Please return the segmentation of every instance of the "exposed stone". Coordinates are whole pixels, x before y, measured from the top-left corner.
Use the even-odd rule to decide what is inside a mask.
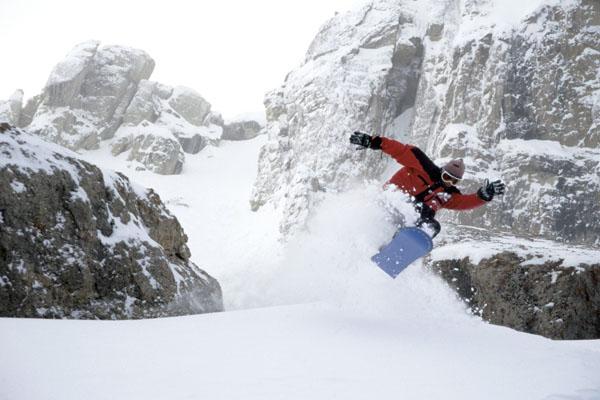
[[[9,99],[8,101],[0,101],[0,122],[4,122],[13,125],[17,125],[20,119],[21,114],[22,110],[23,92],[22,90],[17,90]]]
[[[118,46],[99,47],[99,42],[91,41],[76,46],[68,56],[53,69],[40,98],[28,105],[27,116],[21,120],[20,126],[28,126],[29,130],[53,142],[74,150],[97,148],[100,140],[111,138],[121,124],[124,113],[137,90],[140,81],[149,77],[154,67],[154,62],[144,51]],[[32,113],[31,123],[29,117]]]
[[[173,94],[173,88],[161,84],[157,82],[143,80],[138,84],[138,89],[132,100],[127,108],[123,118],[123,124],[130,126],[135,126],[145,121],[152,123],[156,122],[163,108],[161,102],[168,99]]]
[[[252,209],[256,209],[269,201],[279,203],[284,211],[280,229],[287,235],[303,225],[313,204],[317,203],[322,192],[344,190],[358,176],[377,177],[385,168],[376,153],[356,152],[348,143],[348,136],[353,131],[384,132],[388,125],[410,107],[414,100],[423,54],[422,40],[414,35],[416,28],[413,17],[398,1],[377,1],[346,15],[334,18],[324,25],[308,50],[304,65],[288,74],[282,87],[269,93],[265,99],[268,141],[260,152],[258,174],[251,200]]]
[[[258,122],[250,120],[251,121],[241,121],[233,122],[224,126],[222,135],[221,139],[224,140],[233,140],[231,141],[248,140],[254,138],[259,134],[261,130],[261,126]]]
[[[225,125],[224,120],[221,114],[217,112],[213,111],[209,112],[205,119],[203,124],[206,126],[214,125],[222,127]]]
[[[190,252],[186,244],[187,238],[175,217],[170,214],[155,192],[132,185],[124,175],[102,171],[61,147],[44,142],[35,136],[3,125],[0,129],[0,185],[8,190],[0,190],[0,315],[6,317],[79,318],[115,319],[153,317],[190,314],[222,310],[222,297],[218,282],[190,262]]]
[[[134,127],[127,127],[119,129],[119,136],[118,140],[114,141],[111,150],[112,154],[116,156],[124,152],[129,152],[127,159],[130,161],[134,160],[142,164],[150,171],[163,175],[179,174],[181,172],[185,158],[182,148],[178,141],[168,130],[154,126],[146,122]]]
[[[457,260],[442,260],[433,263],[432,268],[442,276],[470,306],[473,311],[485,320],[495,324],[507,326],[525,332],[538,334],[555,339],[600,339],[600,264],[568,266],[559,261],[546,262],[538,265],[525,265],[527,260],[512,252],[502,252],[473,265],[468,258]]]
[[[466,193],[476,191],[486,178],[503,178],[508,186],[506,194],[484,207],[467,212],[439,212],[445,230],[450,222],[471,226],[497,234],[507,230],[518,236],[517,244],[530,237],[551,239],[554,246],[566,245],[600,246],[600,218],[594,218],[600,211],[600,129],[600,51],[600,2],[593,0],[546,3],[519,18],[498,17],[500,3],[485,0],[457,3],[453,0],[409,2],[375,0],[358,10],[335,16],[323,26],[309,48],[303,65],[288,74],[283,85],[267,94],[265,99],[268,140],[260,151],[258,174],[250,202],[253,211],[270,201],[282,210],[281,232],[288,237],[303,226],[325,191],[340,192],[358,180],[390,178],[381,174],[387,165],[376,151],[357,152],[348,142],[350,133],[357,130],[398,139],[420,147],[440,165],[452,158],[463,158],[468,169],[460,188]],[[504,264],[497,271],[483,266],[479,277],[476,267],[462,266],[480,285],[502,293],[502,299],[494,299],[496,314],[483,316],[495,322],[554,337],[597,337],[598,306],[597,299],[597,261],[589,262],[589,266],[549,264],[534,268],[543,275],[556,266],[565,280],[550,289],[547,282],[504,256],[487,262]],[[531,314],[527,307],[540,307],[555,301],[555,310],[547,318]],[[563,317],[563,328],[550,325]],[[508,288],[498,287],[508,279],[512,282]],[[446,258],[447,268],[457,265]],[[429,9],[425,18],[422,14],[423,6]],[[513,315],[505,310],[515,307]]]
[[[428,26],[426,33],[427,37],[432,41],[436,41],[441,40],[444,27],[444,25],[440,23],[433,23]]]
[[[467,164],[467,179],[463,184],[474,191],[488,175],[502,176],[508,184],[507,196],[483,209],[467,213],[445,213],[445,220],[472,226],[492,226],[524,235],[533,233],[546,238],[591,245],[600,245],[600,221],[586,218],[597,213],[600,196],[600,183],[594,178],[600,171],[600,159],[597,147],[600,130],[599,119],[594,120],[594,105],[600,98],[600,78],[596,72],[600,65],[600,52],[591,50],[600,39],[600,3],[586,0],[577,3],[545,5],[520,22],[514,31],[495,31],[490,27],[485,35],[475,35],[467,40],[444,33],[443,44],[428,52],[424,62],[415,109],[415,118],[412,131],[407,140],[420,146],[442,162],[449,158],[464,158]]]
[[[40,94],[30,98],[22,109],[20,114],[20,118],[18,122],[18,127],[22,128],[27,126],[31,124],[36,112],[40,105],[43,99],[42,95]]]
[[[507,30],[488,20],[490,2],[468,2],[468,7],[456,7],[452,1],[431,2],[427,21],[408,3],[378,0],[357,11],[337,16],[324,25],[310,47],[304,64],[288,74],[282,87],[269,93],[265,99],[268,140],[260,154],[258,174],[251,201],[254,210],[271,200],[283,209],[282,232],[289,233],[303,226],[312,206],[320,201],[320,190],[344,191],[352,177],[386,179],[380,175],[385,165],[376,152],[355,152],[347,142],[348,135],[355,130],[395,137],[420,147],[440,164],[451,158],[464,158],[467,168],[466,178],[461,187],[465,192],[476,191],[485,178],[503,177],[508,184],[507,194],[502,199],[474,212],[439,214],[444,221],[482,227],[492,226],[523,235],[532,233],[551,239],[591,245],[600,245],[600,219],[588,219],[599,211],[600,197],[600,154],[598,147],[600,132],[600,53],[596,48],[600,38],[600,2],[589,0],[545,4]],[[411,122],[404,116],[410,110]]]
[[[211,105],[201,96],[193,90],[182,86],[179,86],[174,88],[172,96],[169,100],[169,104],[175,112],[176,112],[188,122],[193,125],[197,126],[201,126],[210,111]]]
[[[211,105],[196,91],[182,86],[172,87],[148,80],[154,67],[154,62],[144,51],[120,46],[101,46],[96,40],[78,44],[52,71],[42,93],[32,98],[22,108],[22,91],[18,99],[14,95],[9,102],[0,102],[0,119],[39,135],[50,141],[76,151],[98,149],[101,140],[111,140],[110,146],[115,155],[135,148],[137,154],[129,154],[128,159],[141,161],[145,168],[165,174],[179,173],[183,159],[180,151],[196,154],[209,144],[217,144],[221,139],[224,123],[220,114],[211,110]],[[133,127],[142,136],[136,141],[131,136]],[[252,128],[245,128],[243,134],[252,136]]]
[[[220,140],[222,127],[215,125],[211,121],[218,122],[218,114],[210,114],[210,104],[194,91],[184,87],[178,87],[174,88],[155,82],[143,80],[125,113],[123,119],[123,123],[117,135],[118,139],[112,146],[112,150],[115,155],[134,148],[134,136],[143,135],[138,142],[149,146],[149,138],[152,138],[152,147],[146,147],[142,155],[139,151],[140,147],[136,147],[137,153],[129,155],[129,159],[141,161],[148,169],[161,173],[172,174],[180,173],[181,169],[177,162],[180,158],[183,163],[183,155],[176,155],[181,150],[187,153],[194,154],[202,150],[209,142]],[[179,142],[177,146],[172,143]]]
[[[183,134],[174,133],[174,134],[182,148],[185,153],[195,154],[201,151],[208,144],[208,140],[200,134],[195,134],[190,137]]]

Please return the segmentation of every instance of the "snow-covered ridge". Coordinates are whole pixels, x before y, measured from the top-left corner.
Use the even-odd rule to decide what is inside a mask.
[[[5,188],[0,194],[0,227],[2,231],[1,246],[9,251],[1,255],[0,272],[2,290],[8,293],[1,308],[3,316],[67,318],[134,318],[207,312],[223,309],[220,288],[216,281],[189,261],[190,253],[186,244],[187,238],[177,220],[166,208],[154,191],[132,184],[124,175],[100,169],[84,161],[75,153],[55,144],[46,142],[37,136],[2,124],[0,128],[0,185]]]

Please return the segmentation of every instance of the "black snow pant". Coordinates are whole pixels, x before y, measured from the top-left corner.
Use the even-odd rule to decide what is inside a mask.
[[[415,207],[420,216],[416,223],[416,226],[426,228],[428,232],[432,233],[432,239],[439,234],[441,230],[441,226],[439,222],[435,218],[435,211],[428,206],[422,203],[417,203]]]

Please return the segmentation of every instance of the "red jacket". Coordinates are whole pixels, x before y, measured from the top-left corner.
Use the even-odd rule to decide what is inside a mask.
[[[404,167],[394,174],[388,182],[397,186],[412,196],[422,195],[422,202],[435,211],[444,208],[458,210],[469,210],[483,205],[487,203],[476,194],[463,194],[454,186],[447,187],[442,184],[435,185],[434,190],[424,193],[431,186],[441,181],[441,168],[435,165],[430,158],[417,147],[403,144],[390,138],[381,137],[381,150],[392,157]]]

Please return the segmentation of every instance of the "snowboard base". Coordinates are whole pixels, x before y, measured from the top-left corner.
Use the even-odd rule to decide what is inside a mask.
[[[421,229],[414,227],[405,227],[398,230],[391,241],[385,246],[375,255],[371,259],[385,272],[394,279],[395,277],[413,262],[429,253],[433,247],[433,243],[431,237]]]

